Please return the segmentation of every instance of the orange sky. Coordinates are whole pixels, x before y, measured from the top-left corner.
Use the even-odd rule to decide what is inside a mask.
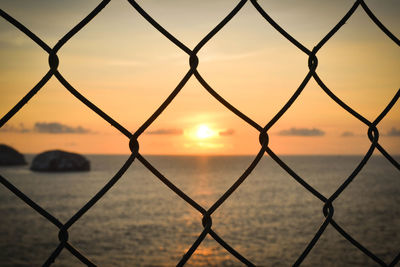
[[[99,15],[61,48],[58,54],[60,61],[59,71],[76,89],[130,131],[135,132],[165,99],[189,70],[187,55],[153,28],[125,1],[112,1]],[[283,37],[267,23],[249,1],[229,23],[200,50],[198,71],[215,90],[233,105],[262,126],[269,122],[295,91],[308,72],[307,56]],[[345,25],[317,54],[319,62],[317,73],[330,89],[345,102],[369,120],[373,121],[399,90],[400,51],[398,46],[380,31],[360,7]],[[85,153],[129,153],[128,139],[76,99],[53,77],[28,104],[0,129],[0,142],[11,145],[24,153],[34,153],[56,148]],[[220,104],[192,77],[171,104],[161,115],[139,138],[141,154],[254,154],[259,150],[258,132]],[[278,154],[364,154],[368,149],[367,127],[342,109],[326,95],[312,79],[292,107],[269,131],[271,148]],[[0,117],[7,113],[48,71],[47,53],[5,20],[0,20]],[[138,1],[145,10],[189,48],[193,48],[235,5],[237,1],[153,1]],[[278,23],[309,49],[314,47],[352,5],[352,1],[307,1],[298,6],[291,1],[258,1]],[[42,0],[23,4],[10,0],[3,0],[0,8],[21,22],[51,47],[100,1],[58,1]],[[379,143],[391,154],[400,154],[400,102],[398,102],[378,126],[380,133]],[[400,3],[395,0],[383,1],[365,1],[380,20],[399,38],[400,32],[399,14]],[[197,132],[201,124],[202,130],[210,133],[203,136]]]

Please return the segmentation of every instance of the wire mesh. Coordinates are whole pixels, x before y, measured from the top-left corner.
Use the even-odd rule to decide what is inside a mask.
[[[25,34],[35,43],[48,53],[49,70],[37,84],[5,115],[0,120],[0,128],[8,121],[54,76],[71,94],[128,138],[131,154],[124,164],[112,178],[79,210],[68,220],[63,223],[33,201],[5,178],[0,174],[0,182],[18,197],[59,229],[59,244],[44,262],[43,266],[50,266],[56,259],[62,250],[66,249],[84,264],[91,266],[96,266],[93,262],[74,247],[69,241],[68,230],[100,199],[114,186],[136,159],[140,162],[162,182],[203,216],[202,223],[203,229],[195,241],[176,265],[183,266],[190,258],[208,234],[239,261],[248,266],[254,266],[250,259],[241,254],[226,242],[212,228],[212,215],[221,205],[242,183],[257,165],[266,152],[273,160],[311,194],[322,202],[322,211],[325,218],[315,235],[292,266],[299,266],[311,251],[326,229],[329,224],[354,246],[374,261],[381,266],[395,266],[400,260],[400,253],[389,263],[385,262],[346,232],[334,219],[334,202],[355,178],[367,163],[376,149],[400,172],[400,165],[379,143],[379,134],[378,125],[400,98],[400,88],[381,113],[371,122],[353,109],[333,93],[320,78],[317,72],[318,62],[317,53],[339,30],[354,13],[358,9],[363,9],[367,15],[386,36],[392,40],[395,44],[400,45],[399,39],[390,32],[378,19],[363,0],[357,0],[338,23],[310,50],[294,38],[272,19],[256,0],[245,0],[239,1],[232,11],[207,34],[192,50],[165,29],[134,0],[128,0],[131,6],[149,23],[163,35],[180,49],[186,53],[189,58],[189,69],[176,87],[164,101],[145,122],[133,133],[104,112],[72,86],[58,70],[59,60],[57,53],[69,40],[83,28],[109,4],[110,0],[104,0],[64,36],[52,48],[26,27],[7,13],[0,9],[0,16]],[[224,106],[234,114],[259,132],[260,149],[249,166],[227,191],[208,209],[204,208],[174,184],[151,164],[140,152],[138,138],[161,114],[180,92],[188,81],[193,76],[199,81],[203,88]],[[258,124],[232,105],[214,90],[201,75],[197,69],[199,63],[198,52],[237,14],[247,2],[251,3],[265,21],[308,57],[308,72],[293,95],[272,119],[263,127]],[[315,80],[321,89],[339,106],[368,127],[368,137],[371,143],[367,152],[352,172],[330,197],[326,197],[309,184],[292,169],[268,146],[269,140],[268,131],[290,108],[302,92],[311,79]]]

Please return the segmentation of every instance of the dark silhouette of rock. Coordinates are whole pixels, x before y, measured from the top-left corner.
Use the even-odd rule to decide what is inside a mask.
[[[49,172],[59,172],[82,171],[90,171],[90,162],[86,158],[81,155],[64,151],[58,150],[50,150],[52,151],[47,151],[40,154],[35,157],[32,162],[30,169],[34,171]]]
[[[0,166],[8,166],[23,165],[27,164],[23,155],[11,147],[3,144],[0,144]]]

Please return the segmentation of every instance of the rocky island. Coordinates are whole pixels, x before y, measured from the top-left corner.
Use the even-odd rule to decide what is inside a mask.
[[[86,158],[79,154],[64,151],[60,150],[52,150],[48,151],[38,154],[33,160],[30,168],[32,171],[47,172],[61,172],[84,171],[90,171],[90,162]]]
[[[22,165],[26,165],[27,163],[23,155],[13,148],[4,144],[0,144],[0,166],[11,166]]]

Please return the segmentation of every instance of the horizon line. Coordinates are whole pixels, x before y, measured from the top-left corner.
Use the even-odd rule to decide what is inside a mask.
[[[257,152],[256,154],[142,154],[140,155],[147,156],[161,156],[182,157],[229,157],[252,156],[257,156]],[[365,156],[365,154],[341,154],[334,153],[330,154],[276,154],[279,156]],[[74,153],[89,156],[128,156],[132,154],[128,153],[87,153],[71,152]],[[22,153],[20,154],[27,155],[36,155],[45,152],[44,150],[43,152],[33,153]],[[374,153],[372,156],[383,156],[381,153],[377,154]],[[400,154],[394,154],[391,156],[396,157],[400,157]],[[270,157],[266,152],[263,156],[265,156]]]

